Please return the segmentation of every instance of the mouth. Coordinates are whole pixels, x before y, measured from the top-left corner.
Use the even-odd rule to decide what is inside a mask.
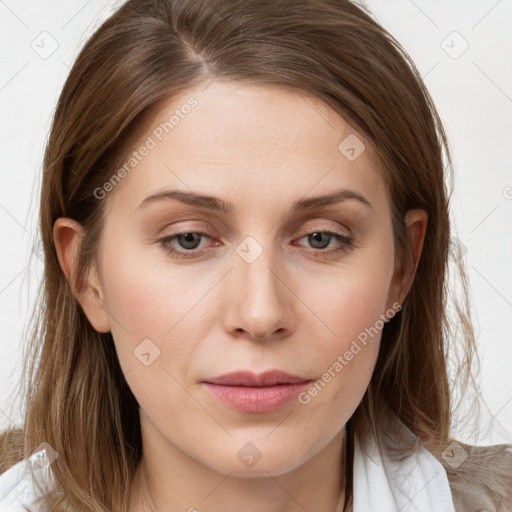
[[[219,377],[208,378],[201,382],[209,392],[219,401],[239,411],[258,413],[272,412],[283,407],[299,394],[312,380],[279,370],[271,370],[260,374],[256,374],[249,371],[238,371],[223,375]]]

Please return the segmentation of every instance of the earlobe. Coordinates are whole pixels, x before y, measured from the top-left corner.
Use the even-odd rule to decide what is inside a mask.
[[[110,332],[110,320],[105,305],[105,301],[95,263],[91,264],[88,274],[83,279],[78,279],[77,272],[79,249],[83,239],[83,227],[76,221],[69,218],[58,218],[54,225],[53,237],[59,263],[62,270],[74,294],[95,330],[99,332]]]

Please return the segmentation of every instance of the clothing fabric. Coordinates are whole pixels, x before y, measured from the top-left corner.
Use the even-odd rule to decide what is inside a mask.
[[[446,473],[441,463],[420,444],[417,450],[409,457],[400,461],[394,460],[386,454],[380,456],[375,439],[371,439],[368,453],[364,454],[355,435],[354,443],[352,512],[455,512],[453,501]],[[43,511],[33,503],[41,491],[36,490],[38,482],[43,489],[56,484],[56,480],[52,472],[47,452],[44,448],[27,459],[21,461],[0,476],[0,512],[39,512]],[[406,436],[415,437],[406,426],[400,423],[403,432]],[[34,476],[29,472],[32,466]]]
[[[385,454],[383,458],[379,455],[375,441],[371,443],[368,457],[363,455],[356,435],[354,440],[353,493],[353,512],[360,512],[376,511],[381,512],[426,512],[430,511],[441,512],[455,512],[451,491],[445,469],[442,465],[429,451],[422,447],[412,456],[400,461],[394,460]],[[412,436],[411,432],[407,430],[408,434]]]
[[[27,459],[20,461],[4,473],[0,475],[0,512],[39,512],[43,509],[35,503],[44,491],[48,490],[58,483],[51,469],[52,455],[49,453],[52,451],[48,444],[48,448],[43,448],[33,454]]]

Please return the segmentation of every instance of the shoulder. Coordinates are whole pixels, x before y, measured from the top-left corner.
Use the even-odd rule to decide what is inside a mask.
[[[0,510],[3,512],[26,512],[28,506],[32,506],[35,498],[36,498],[34,486],[29,474],[28,461],[24,460],[19,462],[0,475]],[[30,508],[28,510],[34,511],[38,509]]]
[[[12,466],[0,475],[0,508],[1,512],[38,512],[41,510],[38,504],[46,491],[49,489],[53,481],[50,468],[40,464],[44,460],[45,454],[44,449],[32,455],[29,459],[21,460]]]
[[[474,446],[452,439],[442,447],[428,440],[424,441],[414,434],[396,417],[391,417],[385,430],[379,429],[379,438],[381,438],[385,465],[392,470],[387,472],[389,476],[394,475],[395,483],[402,482],[408,487],[411,480],[423,480],[426,485],[425,489],[438,488],[441,480],[444,490],[445,501],[452,501],[455,512],[512,512],[512,445],[505,444],[490,446]],[[429,485],[431,474],[437,477],[435,485]]]
[[[490,446],[475,446],[453,441],[443,453],[443,464],[450,483],[457,512],[512,512],[512,445],[503,444]]]

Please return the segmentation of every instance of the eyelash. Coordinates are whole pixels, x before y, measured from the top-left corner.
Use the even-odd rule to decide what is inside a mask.
[[[316,233],[326,234],[334,237],[337,241],[342,243],[342,246],[334,249],[317,249],[313,248],[312,251],[326,257],[336,255],[347,252],[356,246],[354,239],[334,230],[317,230],[306,233],[298,238],[300,239]],[[176,253],[175,258],[182,259],[192,258],[196,256],[196,253],[202,250],[193,249],[180,251],[168,246],[171,242],[181,236],[188,234],[195,234],[209,238],[212,238],[207,233],[199,231],[184,231],[163,238],[159,240],[161,246],[168,254]]]

